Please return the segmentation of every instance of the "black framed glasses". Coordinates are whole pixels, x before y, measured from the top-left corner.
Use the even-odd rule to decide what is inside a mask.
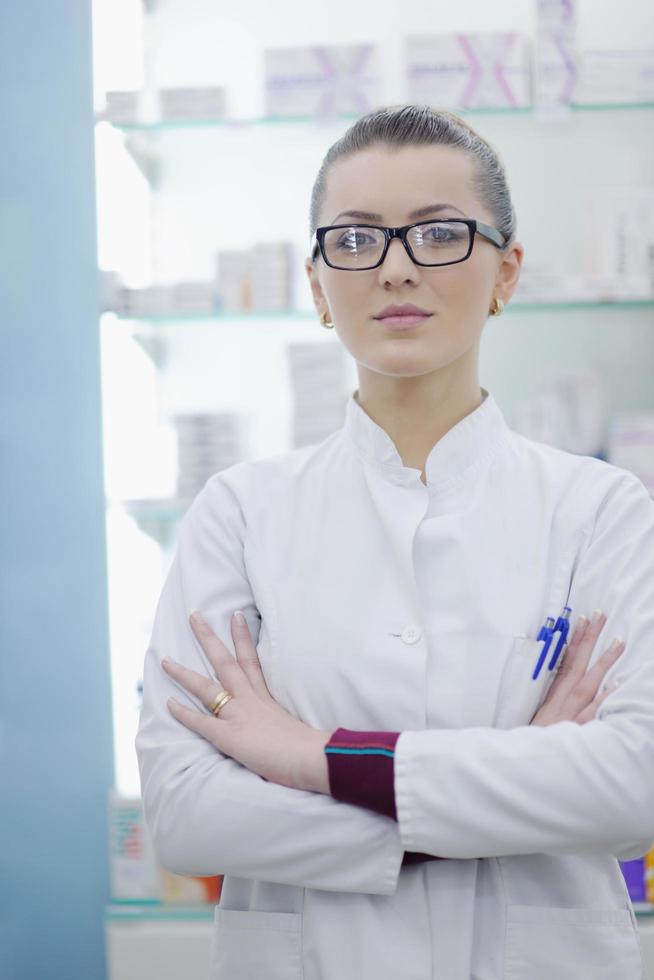
[[[357,271],[375,268],[383,263],[392,238],[400,238],[410,258],[419,266],[440,266],[454,264],[465,261],[471,254],[476,234],[479,234],[500,249],[504,249],[509,241],[499,230],[475,219],[452,218],[423,221],[399,227],[384,227],[353,223],[318,227],[311,238],[311,257],[314,262],[319,250],[326,264],[332,268],[348,271]]]

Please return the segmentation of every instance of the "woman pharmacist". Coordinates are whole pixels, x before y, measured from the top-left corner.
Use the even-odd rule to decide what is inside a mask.
[[[486,319],[500,312],[516,288],[523,256],[503,166],[495,150],[454,113],[410,105],[381,108],[360,119],[330,148],[314,185],[311,207],[312,253],[305,262],[317,311],[355,360],[359,384],[348,400],[344,425],[321,443],[228,467],[209,479],[180,522],[177,550],[159,601],[144,668],[144,698],[136,742],[145,815],[160,862],[174,873],[225,876],[214,925],[212,980],[632,980],[643,976],[637,925],[618,861],[642,856],[654,841],[654,504],[639,479],[624,469],[529,440],[508,428],[497,402],[478,380],[479,345]],[[189,620],[196,608],[207,625]]]

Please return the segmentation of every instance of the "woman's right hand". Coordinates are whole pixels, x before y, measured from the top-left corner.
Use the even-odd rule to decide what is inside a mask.
[[[615,638],[590,670],[585,672],[599,635],[606,621],[606,615],[597,609],[590,620],[582,616],[578,622],[568,644],[564,647],[557,674],[548,691],[547,697],[530,724],[544,727],[560,721],[569,720],[582,724],[594,719],[598,706],[617,688],[616,683],[598,695],[598,689],[606,673],[624,651],[626,643],[620,638]]]

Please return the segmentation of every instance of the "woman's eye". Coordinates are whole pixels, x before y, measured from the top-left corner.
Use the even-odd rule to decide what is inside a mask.
[[[362,233],[358,233],[354,234],[349,234],[338,240],[337,245],[339,249],[353,250],[361,247],[371,241],[370,237]]]
[[[454,233],[450,229],[440,228],[434,228],[429,232],[433,240],[440,241],[445,240],[449,240],[454,237]]]

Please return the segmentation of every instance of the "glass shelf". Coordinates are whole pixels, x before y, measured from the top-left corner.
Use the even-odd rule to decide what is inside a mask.
[[[168,551],[174,542],[177,525],[188,509],[194,498],[165,497],[167,498],[133,498],[106,500],[106,510],[112,508],[117,505],[124,509],[127,514],[135,520],[140,530],[156,541],[164,551]]]
[[[213,903],[168,904],[156,901],[150,902],[115,902],[105,906],[105,920],[128,920],[133,921],[156,920],[175,920],[179,921],[200,920],[213,920],[215,907]]]
[[[332,124],[339,121],[350,121],[361,117],[361,113],[344,113],[331,115],[269,116],[242,118],[208,119],[193,118],[144,122],[113,122],[100,114],[96,118],[96,123],[107,122],[121,130],[139,130],[154,131],[193,128],[236,127],[268,125],[306,124]],[[539,116],[539,110],[536,106],[516,107],[503,107],[453,108],[443,107],[462,116],[473,115],[516,115]],[[624,111],[643,109],[654,109],[654,102],[636,102],[634,103],[608,103],[582,104],[570,103],[569,107],[573,112]],[[559,118],[559,110],[553,110],[552,118]],[[543,117],[549,117],[549,110],[543,110]]]
[[[634,911],[637,917],[649,918],[654,917],[654,904],[647,902],[640,902],[634,901],[633,904]]]
[[[181,313],[140,315],[126,315],[110,310],[106,310],[102,313],[113,313],[118,319],[164,323],[172,323],[184,321],[205,321],[234,320],[257,321],[263,319],[302,320],[313,319],[318,315],[311,311],[261,311],[241,312]],[[618,300],[578,300],[543,302],[515,302],[507,304],[503,312],[535,312],[543,310],[614,309],[622,310],[646,308],[654,308],[654,298],[650,299]]]
[[[153,920],[213,920],[215,907],[213,904],[199,905],[181,905],[149,904],[139,905],[128,903],[113,903],[105,907],[105,919],[110,920],[129,920],[134,921]],[[636,917],[646,919],[654,916],[654,904],[634,902],[633,906]]]

